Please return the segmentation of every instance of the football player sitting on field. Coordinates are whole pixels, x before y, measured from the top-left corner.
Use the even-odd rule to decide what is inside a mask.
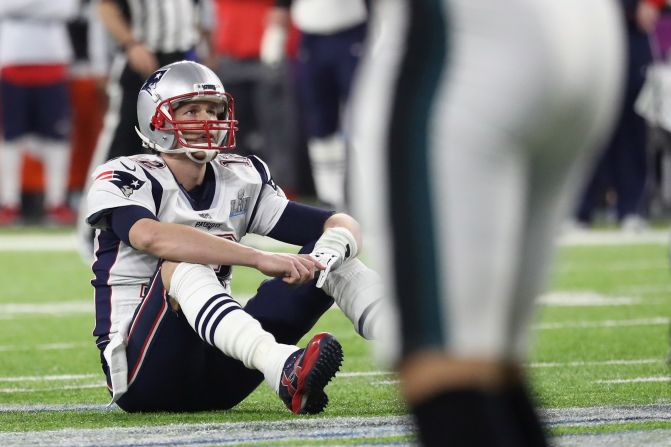
[[[96,229],[94,276],[96,322],[94,332],[112,400],[126,411],[193,411],[231,408],[247,397],[264,379],[293,413],[321,413],[328,401],[324,388],[342,364],[342,348],[336,339],[328,332],[314,335],[303,350],[295,345],[335,301],[362,336],[373,340],[380,329],[380,278],[356,258],[362,244],[357,222],[349,216],[289,201],[273,180],[265,163],[256,157],[242,157],[226,152],[234,147],[236,125],[233,100],[214,73],[198,63],[183,61],[162,67],[148,78],[138,95],[139,136],[153,153],[114,159],[97,168],[87,199],[87,222]],[[256,295],[242,307],[231,295],[231,267],[235,264],[252,267],[273,278],[261,284]],[[238,243],[249,232],[303,247],[298,254],[270,253]]]

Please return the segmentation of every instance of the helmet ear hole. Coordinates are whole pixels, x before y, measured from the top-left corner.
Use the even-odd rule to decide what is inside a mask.
[[[165,118],[157,111],[152,117],[150,125],[150,128],[153,132],[157,128],[162,128],[165,123]]]

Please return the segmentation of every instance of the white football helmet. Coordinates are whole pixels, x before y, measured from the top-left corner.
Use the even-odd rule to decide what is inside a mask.
[[[234,116],[234,102],[232,96],[226,92],[220,80],[212,70],[200,64],[190,61],[180,61],[160,68],[147,78],[138,95],[137,110],[139,129],[135,128],[145,147],[159,152],[184,153],[192,160],[199,163],[205,163],[210,161],[221,151],[235,148],[235,134],[237,123]],[[179,106],[188,101],[211,101],[222,106],[217,120],[174,120],[174,112]],[[207,142],[189,143],[184,137],[184,131],[203,131],[207,138]]]

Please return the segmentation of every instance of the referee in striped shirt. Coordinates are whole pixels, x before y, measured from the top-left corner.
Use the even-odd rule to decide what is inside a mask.
[[[91,165],[95,166],[111,158],[138,153],[142,151],[141,141],[133,129],[137,124],[136,109],[137,95],[144,81],[153,71],[166,64],[185,59],[191,59],[192,51],[200,37],[197,23],[200,0],[101,0],[99,6],[99,14],[104,26],[117,44],[120,50],[116,55],[112,64],[108,87],[109,105],[104,127],[98,141]]]

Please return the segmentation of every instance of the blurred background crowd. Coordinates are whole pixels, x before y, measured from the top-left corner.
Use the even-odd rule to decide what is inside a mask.
[[[370,0],[1,0],[0,11],[0,227],[26,224],[75,225],[91,168],[111,158],[143,152],[135,130],[137,93],[147,76],[160,66],[181,59],[196,60],[211,67],[221,78],[226,89],[234,96],[239,129],[236,154],[257,154],[268,163],[276,181],[290,197],[300,196],[337,209],[346,209],[347,100],[366,36],[394,30],[368,29]],[[671,19],[664,0],[619,0],[627,24],[629,56],[626,85],[618,125],[594,165],[594,172],[568,225],[585,229],[604,222],[630,232],[644,230],[651,218],[671,216],[671,117],[665,106],[671,102]]]

